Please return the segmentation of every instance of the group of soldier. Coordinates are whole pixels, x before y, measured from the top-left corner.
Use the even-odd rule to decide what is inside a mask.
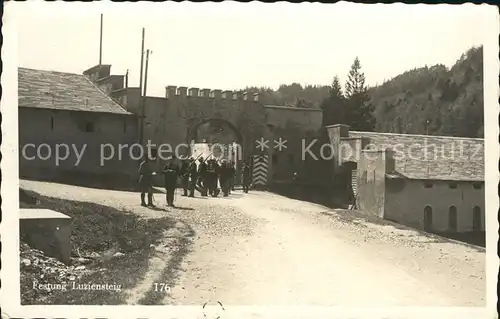
[[[180,178],[183,191],[183,196],[195,197],[195,190],[199,190],[201,196],[207,196],[218,197],[221,191],[224,197],[229,196],[234,189],[234,183],[236,175],[236,170],[233,162],[223,160],[219,161],[214,158],[208,159],[202,157],[198,158],[198,162],[192,157],[182,161],[180,167],[172,161],[164,167],[163,172],[164,180],[164,184],[166,191],[166,200],[168,206],[174,207],[174,196],[178,180]],[[151,161],[147,158],[140,164],[139,175],[139,182],[141,190],[141,206],[154,206],[152,189],[153,183],[153,176],[156,175],[151,166]],[[251,182],[251,167],[249,162],[245,161],[243,165],[242,176],[242,184],[244,193],[247,193]],[[148,196],[148,202],[145,201],[146,193]]]

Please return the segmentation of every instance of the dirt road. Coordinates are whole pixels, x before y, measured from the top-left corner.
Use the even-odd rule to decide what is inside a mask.
[[[45,195],[83,201],[93,201],[112,206],[129,209],[144,216],[167,214],[179,219],[195,231],[190,252],[184,258],[170,288],[170,294],[166,294],[161,303],[177,305],[199,305],[204,303],[220,301],[224,304],[261,305],[376,306],[485,306],[485,253],[481,250],[421,233],[383,221],[367,220],[355,212],[330,210],[322,206],[290,199],[264,192],[236,193],[228,198],[186,198],[178,196],[177,203],[184,210],[157,211],[149,210],[137,206],[137,194],[97,190],[46,183],[22,181],[21,186]],[[151,261],[152,269],[132,298],[137,302],[166,266],[167,260],[160,258]],[[156,196],[158,202],[164,204],[164,197]]]

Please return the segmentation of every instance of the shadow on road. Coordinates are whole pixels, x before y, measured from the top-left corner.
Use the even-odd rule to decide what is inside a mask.
[[[194,209],[195,208],[187,207],[182,207],[176,206],[172,208],[178,210],[182,210],[193,211]]]

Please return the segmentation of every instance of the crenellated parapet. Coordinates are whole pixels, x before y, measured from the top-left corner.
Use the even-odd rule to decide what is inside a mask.
[[[259,94],[257,93],[226,90],[214,89],[213,90],[205,88],[204,89],[194,88],[172,86],[166,86],[166,98],[188,98],[211,99],[237,101],[237,100],[253,102],[259,102]]]
[[[199,97],[199,88],[189,88],[188,91],[188,96],[193,97]]]

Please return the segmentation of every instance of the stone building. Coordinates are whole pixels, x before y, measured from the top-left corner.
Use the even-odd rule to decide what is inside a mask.
[[[308,176],[305,172],[309,168],[313,168],[316,166],[306,167],[306,162],[301,159],[301,150],[302,140],[316,138],[319,136],[322,128],[322,110],[313,108],[305,108],[286,106],[263,105],[266,117],[266,124],[269,130],[269,135],[270,144],[269,153],[270,159],[269,163],[270,175],[271,180],[278,182],[288,183],[293,176],[294,172],[303,172],[303,176]],[[314,182],[314,177],[309,179]],[[282,147],[278,144],[282,142]]]
[[[234,137],[233,141],[241,147],[239,160],[250,159],[258,153],[275,159],[267,166],[268,184],[278,180],[291,182],[294,172],[300,165],[299,153],[300,139],[306,136],[317,136],[322,130],[322,111],[318,109],[298,108],[280,106],[264,105],[259,101],[258,93],[202,88],[190,88],[183,86],[165,86],[165,97],[153,97],[147,96],[140,102],[140,89],[135,87],[120,87],[117,83],[123,80],[123,76],[110,75],[110,65],[100,65],[89,69],[83,73],[96,84],[102,91],[106,92],[126,110],[139,116],[144,115],[143,145],[149,143],[158,147],[162,145],[167,146],[160,150],[163,158],[168,158],[170,153],[185,155],[190,153],[189,144],[212,128],[206,126],[208,122],[214,127],[221,127],[232,133],[219,136],[228,141],[229,136]],[[287,141],[287,147],[277,151],[275,141],[280,138]],[[262,139],[269,141],[265,150],[258,149],[256,141]],[[157,164],[159,170],[166,161],[159,160]],[[237,163],[236,168],[240,174],[241,165]],[[317,163],[311,167],[317,168]]]
[[[120,160],[117,149],[114,158],[101,162],[101,146],[110,143],[114,145],[130,145],[137,142],[137,117],[123,108],[97,87],[85,75],[22,68],[18,68],[19,171],[21,178],[45,179],[73,183],[104,183],[129,184],[136,179],[138,163],[129,156],[127,148],[122,150],[125,154]],[[107,157],[111,156],[109,148],[103,153]],[[56,155],[59,155],[60,161],[56,162]],[[81,154],[79,163],[77,153]]]
[[[384,133],[350,131],[347,125],[335,125],[327,127],[330,139],[337,155],[334,162],[336,176],[351,177],[342,179],[353,193],[357,208],[367,214],[390,220],[419,229],[438,232],[459,232],[484,231],[485,213],[484,170],[484,139]]]
[[[215,138],[238,144],[240,148],[239,160],[250,159],[259,154],[269,157],[269,165],[266,170],[268,184],[275,182],[290,182],[296,170],[308,171],[300,159],[300,140],[305,137],[316,137],[322,130],[322,110],[264,105],[259,100],[258,93],[167,86],[164,97],[145,97],[141,100],[139,87],[129,87],[126,75],[111,75],[111,65],[97,65],[79,74],[19,68],[19,117],[20,177],[66,181],[83,180],[123,183],[127,180],[136,180],[140,151],[132,144],[151,145],[166,159],[173,153],[187,156],[190,152],[190,143],[205,131]],[[40,145],[49,144],[54,151],[56,144],[63,143],[80,150],[87,145],[80,163],[75,167],[77,159],[73,150],[70,156],[56,165],[54,157],[44,160],[39,157],[31,159]],[[116,153],[112,159],[100,164],[102,145],[110,145],[104,150],[105,156],[109,156],[111,147]],[[266,149],[258,149],[256,141],[261,139],[268,140]],[[155,170],[160,171],[166,161],[159,157]],[[286,143],[279,151],[274,141],[281,139]],[[213,134],[213,128],[222,128],[230,133]],[[308,167],[319,172],[317,163]],[[127,145],[119,152],[119,146]],[[302,174],[313,179],[311,174]],[[161,175],[157,182],[161,184]]]

